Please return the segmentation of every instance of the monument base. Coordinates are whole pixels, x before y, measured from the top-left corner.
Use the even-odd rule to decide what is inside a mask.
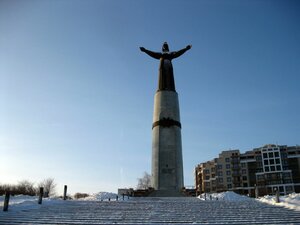
[[[182,192],[175,190],[155,190],[149,194],[148,197],[186,197],[186,195]]]

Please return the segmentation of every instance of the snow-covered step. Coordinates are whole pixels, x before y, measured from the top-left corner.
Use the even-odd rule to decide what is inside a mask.
[[[110,201],[56,201],[55,203],[39,205],[32,208],[15,209],[11,207],[8,212],[0,212],[0,224],[104,224],[148,224],[166,224],[171,223],[192,224],[300,224],[300,212],[282,207],[269,205],[253,200],[237,202],[223,201],[204,201],[194,198],[136,198],[129,201]]]

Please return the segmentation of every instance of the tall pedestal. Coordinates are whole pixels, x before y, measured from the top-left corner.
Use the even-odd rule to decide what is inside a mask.
[[[183,177],[182,143],[181,142],[181,128],[178,95],[175,91],[170,91],[162,90],[156,92],[154,102],[153,124],[152,131],[152,185],[155,190],[152,196],[181,196],[181,191],[184,186]]]

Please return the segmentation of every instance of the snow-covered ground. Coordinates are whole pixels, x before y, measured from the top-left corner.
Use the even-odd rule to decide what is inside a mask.
[[[243,201],[258,201],[269,204],[274,205],[281,206],[299,211],[300,211],[300,194],[295,193],[285,196],[280,196],[280,203],[275,203],[275,196],[271,196],[269,195],[256,199],[241,195],[235,193],[230,191],[225,192],[209,194],[200,194],[197,198],[203,201],[227,201],[231,202],[234,201],[238,202]],[[27,208],[31,208],[37,205],[38,197],[32,196],[19,195],[17,196],[10,196],[9,207],[19,208],[22,209]],[[108,192],[99,192],[89,195],[88,197],[75,200],[73,201],[116,201],[117,194]],[[43,198],[43,204],[53,204],[58,202],[62,204],[61,199],[57,198]],[[4,203],[4,196],[0,196],[0,208]],[[123,201],[122,196],[118,196],[118,201]],[[127,197],[124,199],[127,200]]]
[[[35,196],[17,195],[15,196],[10,196],[9,203],[9,209],[13,208],[15,210],[22,210],[27,209],[38,208],[38,198],[39,197]],[[117,194],[108,192],[100,192],[92,194],[85,198],[75,199],[72,201],[116,201],[116,198]],[[50,198],[43,198],[42,203],[44,205],[59,204],[63,204],[63,200],[57,197],[54,197]],[[4,196],[0,196],[0,209],[4,204]],[[119,200],[122,200],[122,196],[118,196]]]
[[[280,203],[276,203],[274,195],[269,195],[255,199],[240,195],[230,191],[225,192],[209,194],[202,194],[197,197],[201,200],[210,200],[231,201],[258,201],[269,204],[274,205],[281,206],[299,211],[300,211],[300,194],[298,193],[294,193],[284,196],[280,196]]]
[[[83,198],[78,199],[80,200],[91,201],[109,201],[107,200],[115,201],[117,196],[117,194],[108,192],[100,192],[92,194],[87,197]],[[120,197],[119,195],[118,198]]]
[[[249,197],[240,195],[235,193],[231,191],[227,191],[227,192],[216,193],[210,194],[202,194],[197,197],[201,200],[212,200],[229,201],[253,201],[254,199]]]
[[[300,224],[300,194],[293,194],[280,197],[281,203],[274,203],[274,196],[268,196],[258,199],[251,198],[230,192],[219,193],[206,196],[202,195],[197,198],[187,197],[189,198],[133,198],[122,200],[122,196],[119,196],[119,201],[116,201],[116,194],[104,192],[100,192],[83,199],[64,201],[58,198],[44,198],[42,205],[37,204],[37,197],[23,196],[12,196],[10,200],[10,204],[8,212],[2,212],[4,196],[0,196],[0,224],[83,224],[110,224],[114,223],[119,224],[162,224],[177,223],[186,224],[188,223],[199,224]]]
[[[294,193],[284,196],[280,196],[280,202],[278,203],[276,203],[275,198],[274,196],[269,196],[269,195],[259,198],[258,200],[262,202],[270,204],[275,205],[281,206],[299,211],[300,211],[300,194],[298,193]]]

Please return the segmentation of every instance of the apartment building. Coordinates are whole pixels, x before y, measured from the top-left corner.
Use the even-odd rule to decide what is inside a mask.
[[[265,145],[265,146],[251,150],[241,154],[239,150],[232,150],[224,151],[219,154],[219,157],[207,162],[201,163],[195,167],[195,179],[196,193],[199,194],[205,192],[218,192],[230,190],[243,194],[254,196],[256,192],[259,195],[272,194],[277,188],[281,194],[286,194],[294,192],[300,192],[300,146],[270,145]]]

